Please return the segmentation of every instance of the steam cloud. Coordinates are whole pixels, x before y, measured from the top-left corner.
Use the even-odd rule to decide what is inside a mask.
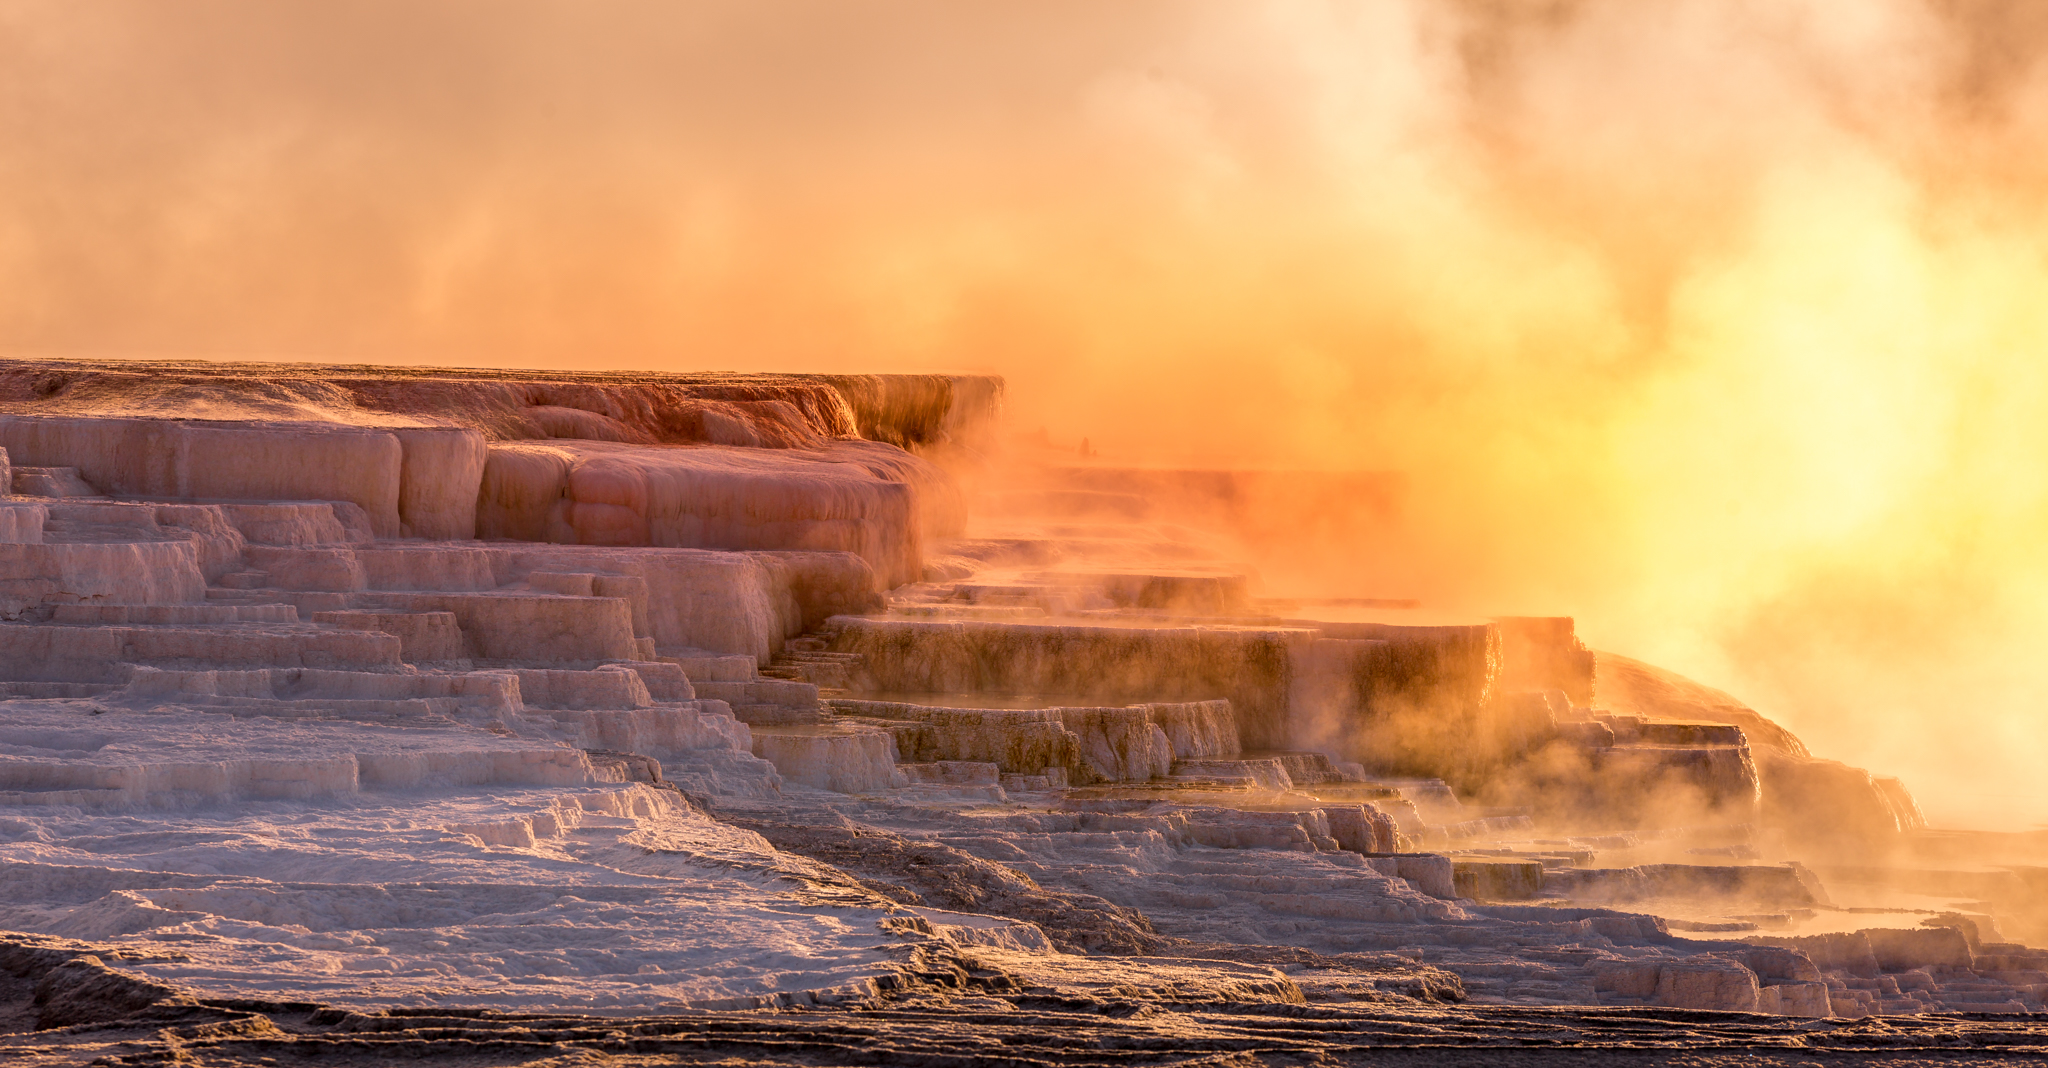
[[[1000,371],[1010,377],[1015,421],[1132,461],[1406,469],[1413,479],[1408,549],[1331,578],[1348,592],[1423,596],[1448,607],[1576,614],[1590,640],[1730,687],[1831,755],[1908,777],[1936,822],[2021,826],[2048,818],[2036,773],[2048,693],[2048,303],[2046,6],[2026,0],[1362,0],[1352,3],[869,3],[427,0],[283,4],[250,0],[5,0],[0,23],[0,349],[21,353],[252,356],[520,366]]]

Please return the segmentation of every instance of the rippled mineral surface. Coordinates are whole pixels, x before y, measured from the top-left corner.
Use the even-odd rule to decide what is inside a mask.
[[[989,465],[1003,383],[977,376],[624,375],[8,361],[0,371],[0,779],[0,1053],[14,1064],[649,1064],[1518,1063],[1568,1050],[1626,1064],[1964,1064],[2048,1054],[2048,840],[1927,830],[1905,784],[1829,760],[1728,694],[1580,642],[1568,617],[1460,617],[1402,601],[1268,598],[1234,552],[1244,527],[1319,522],[1303,502],[1345,501],[1344,523],[1397,523],[1396,492],[1372,474],[1142,470],[1040,457]]]

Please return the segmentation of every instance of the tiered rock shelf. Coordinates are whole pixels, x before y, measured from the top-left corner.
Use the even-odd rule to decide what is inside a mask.
[[[43,1016],[80,939],[130,988],[290,1004],[621,1014],[863,1004],[926,984],[942,956],[991,991],[1073,990],[1081,961],[1249,1001],[1672,1007],[1817,1018],[1945,1011],[2041,1011],[2048,980],[2038,843],[1930,835],[1902,783],[1821,759],[1732,697],[1581,645],[1568,618],[1449,618],[1395,602],[1270,602],[1227,547],[1292,481],[1042,467],[975,498],[956,481],[989,439],[999,381],[943,376],[625,376],[16,362],[0,368],[0,655],[0,911]],[[1258,961],[1307,963],[1373,979],[1320,984]],[[1390,508],[1379,480],[1349,487]],[[1165,485],[1178,511],[1150,514]]]

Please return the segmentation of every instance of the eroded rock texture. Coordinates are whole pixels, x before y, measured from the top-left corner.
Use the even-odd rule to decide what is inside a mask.
[[[1124,1048],[1169,1061],[1261,1049],[1290,1062],[1431,1044],[1657,1049],[1709,1042],[1756,1052],[2034,1042],[2027,1027],[1925,1014],[2039,1012],[2048,986],[2040,841],[1927,832],[1903,783],[1822,759],[1732,696],[1581,644],[1569,618],[1448,618],[1408,604],[1268,600],[1232,548],[1302,486],[1336,485],[1380,522],[1399,509],[1388,478],[1141,472],[1052,464],[988,473],[998,380],[928,376],[630,376],[15,362],[0,366],[0,438],[11,495],[0,501],[0,929],[6,1050],[26,1063],[175,1056],[199,1063],[443,1055],[460,1042],[474,1063],[521,1063],[551,1049],[619,1059],[875,1060],[938,1044],[959,1060],[1002,1047],[1048,1063]]]

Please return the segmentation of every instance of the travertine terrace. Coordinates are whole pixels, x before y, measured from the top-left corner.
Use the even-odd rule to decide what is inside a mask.
[[[2048,972],[2039,841],[1927,832],[1903,783],[1828,760],[1727,694],[1580,643],[1568,618],[1464,618],[1406,604],[1268,599],[1232,552],[1232,525],[1338,483],[1363,518],[1393,521],[1399,487],[1382,477],[1137,471],[1035,459],[993,470],[1001,381],[969,376],[629,375],[11,361],[0,369],[0,766],[0,985],[10,1052],[55,1063],[101,1056],[373,1056],[378,1041],[514,1064],[568,1045],[610,1055],[829,1060],[988,1042],[1039,1064],[1077,1059],[1051,1036],[1171,1058],[1268,1048],[1301,1059],[1370,1046],[1477,1044],[1798,1049],[2024,1044],[2030,1031],[1978,1014],[2042,1012]]]

